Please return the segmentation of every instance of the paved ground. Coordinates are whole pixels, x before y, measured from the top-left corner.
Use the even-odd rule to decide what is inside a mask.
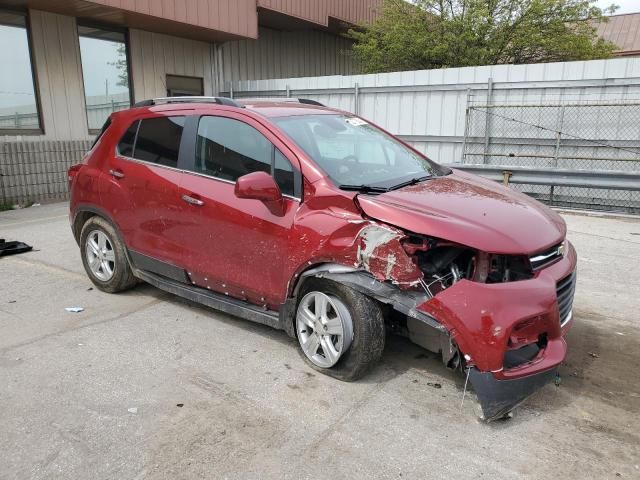
[[[519,478],[640,478],[640,275],[640,220],[564,215],[580,257],[575,326],[569,336],[570,351],[559,388],[551,384],[518,410],[513,420],[485,425],[474,419],[474,403],[467,400],[461,409],[462,380],[403,339],[391,339],[380,366],[363,380],[349,385],[312,372],[299,358],[295,344],[282,333],[185,302],[145,285],[121,295],[108,295],[91,288],[67,224],[65,203],[0,214],[0,236],[32,243],[37,251],[0,260],[0,479],[54,478],[113,479],[154,478],[289,478],[293,479],[386,478],[508,479]],[[85,306],[81,314],[66,313],[64,307]]]

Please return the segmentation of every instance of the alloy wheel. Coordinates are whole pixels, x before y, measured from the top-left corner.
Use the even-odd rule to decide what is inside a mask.
[[[115,254],[111,242],[105,233],[100,230],[94,230],[87,236],[85,252],[87,263],[91,271],[96,278],[103,282],[109,281],[113,276],[115,268]]]
[[[315,365],[322,368],[332,367],[348,349],[353,339],[353,326],[351,316],[345,304],[336,297],[327,295],[321,292],[314,291],[305,295],[300,302],[296,316],[296,325],[298,337],[302,350],[310,361]]]

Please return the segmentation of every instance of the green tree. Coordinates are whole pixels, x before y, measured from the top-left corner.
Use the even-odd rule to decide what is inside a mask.
[[[129,88],[128,63],[127,65],[126,47],[124,43],[120,43],[117,48],[117,59],[112,62],[108,62],[108,64],[116,67],[118,71],[118,78],[117,85]]]
[[[614,5],[603,10],[595,6],[595,0],[415,0],[410,3],[403,0],[384,0],[375,22],[351,30],[350,35],[355,40],[353,51],[362,71],[366,73],[512,63],[516,64],[609,58],[617,47],[597,36],[595,26],[618,8]]]

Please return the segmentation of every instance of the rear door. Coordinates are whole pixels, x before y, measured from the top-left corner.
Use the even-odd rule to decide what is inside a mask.
[[[183,137],[185,117],[181,115],[162,115],[141,119],[132,123],[120,141],[107,173],[109,179],[102,200],[103,205],[108,205],[121,231],[136,266],[184,281],[184,258],[182,246],[181,214],[187,204],[181,199],[179,187],[183,173],[180,167],[180,147]]]
[[[289,242],[294,216],[300,202],[301,178],[298,160],[277,137],[254,119],[234,112],[222,112],[215,116],[201,116],[194,127],[195,146],[189,168],[193,174],[185,174],[182,194],[195,200],[182,219],[189,226],[182,245],[187,251],[187,266],[191,281],[197,285],[274,309],[282,302],[286,288],[285,268],[289,253]],[[238,199],[233,192],[237,177],[256,171],[262,171],[272,174],[284,195],[284,214],[274,213],[261,201],[252,199]]]

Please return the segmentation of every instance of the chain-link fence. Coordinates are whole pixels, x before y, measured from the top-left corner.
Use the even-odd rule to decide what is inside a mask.
[[[640,100],[624,99],[587,101],[575,100],[562,96],[534,103],[495,100],[488,101],[487,96],[468,96],[466,126],[462,163],[471,164],[498,165],[508,167],[556,168],[574,170],[640,172]],[[616,190],[546,185],[530,185],[522,184],[512,186],[552,205],[605,210],[614,210],[640,214],[640,191]]]

